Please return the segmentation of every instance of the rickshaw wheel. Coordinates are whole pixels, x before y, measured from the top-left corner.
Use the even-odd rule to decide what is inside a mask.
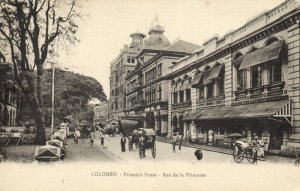
[[[246,156],[249,163],[254,163],[254,157],[252,151],[248,151]]]
[[[156,146],[154,142],[152,149],[151,148],[152,152],[152,157],[155,158],[156,156]]]
[[[130,152],[133,148],[133,145],[132,140],[131,138],[128,143],[128,149]]]
[[[239,149],[236,145],[233,149],[233,157],[235,162],[237,163],[241,163],[242,162],[244,158],[243,153],[243,151],[239,151]]]

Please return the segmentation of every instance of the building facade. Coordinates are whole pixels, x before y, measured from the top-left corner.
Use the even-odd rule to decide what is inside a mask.
[[[17,117],[17,102],[16,89],[12,81],[10,80],[9,79],[8,74],[11,69],[11,68],[8,64],[4,64],[0,62],[0,122],[0,126],[15,126],[18,124],[16,123]]]
[[[93,125],[95,126],[97,124],[102,123],[100,124],[105,124],[108,120],[109,115],[108,110],[109,105],[108,104],[107,102],[102,102],[104,103],[100,103],[100,104],[95,106],[94,109]]]
[[[300,147],[300,69],[299,58],[300,50],[299,46],[300,40],[299,32],[300,28],[300,4],[298,0],[288,0],[273,9],[254,18],[239,28],[226,34],[222,37],[214,36],[204,42],[202,47],[192,53],[189,57],[185,57],[179,60],[170,67],[170,74],[166,76],[168,80],[169,99],[168,106],[168,134],[177,131],[182,132],[184,137],[200,144],[206,144],[226,146],[231,146],[230,134],[237,133],[244,135],[249,142],[256,135],[266,143],[265,150],[272,151],[279,151],[283,153],[290,151],[296,147]]]
[[[180,58],[190,55],[195,49],[200,47],[196,45],[182,40],[176,40],[172,45],[164,35],[164,27],[161,26],[157,20],[154,20],[149,30],[149,35],[145,41],[141,51],[136,56],[137,64],[135,68],[126,78],[126,104],[127,113],[126,118],[132,119],[134,118],[143,122],[145,128],[154,128],[158,135],[167,135],[168,129],[168,81],[165,75],[169,74],[169,67]]]
[[[135,69],[136,63],[135,57],[137,53],[140,49],[143,43],[143,38],[146,36],[142,33],[137,32],[131,34],[132,41],[130,45],[125,45],[118,56],[114,59],[110,65],[110,86],[109,109],[109,120],[113,119],[117,119],[125,115],[126,104],[125,91],[126,86],[125,82],[125,78],[129,73]]]

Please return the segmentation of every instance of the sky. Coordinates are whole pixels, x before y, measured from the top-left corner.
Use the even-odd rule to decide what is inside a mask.
[[[202,45],[205,40],[216,34],[221,37],[229,31],[234,30],[242,26],[250,19],[266,10],[271,9],[285,0],[205,0],[82,0],[81,12],[85,15],[82,21],[77,22],[79,26],[77,36],[77,38],[81,41],[74,46],[70,47],[68,53],[60,57],[58,67],[67,68],[71,71],[93,77],[102,84],[105,93],[109,98],[109,86],[110,64],[113,59],[117,57],[124,44],[129,44],[131,41],[130,34],[138,31],[147,34],[150,25],[157,15],[160,23],[165,29],[165,35],[171,43],[179,38],[195,44]]]

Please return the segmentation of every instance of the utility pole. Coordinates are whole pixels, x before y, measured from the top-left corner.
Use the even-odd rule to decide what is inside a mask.
[[[54,88],[55,88],[54,84],[55,80],[54,81],[55,77],[55,71],[54,62],[51,63],[52,69],[52,114],[51,125],[50,134],[52,135],[54,128],[54,114],[55,110],[54,103],[55,105],[54,100]]]

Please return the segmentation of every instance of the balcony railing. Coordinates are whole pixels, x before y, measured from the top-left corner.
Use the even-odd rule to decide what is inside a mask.
[[[174,104],[172,104],[172,108],[177,109],[178,108],[182,108],[191,107],[191,100],[188,101]]]
[[[219,96],[205,99],[203,98],[196,101],[197,106],[203,107],[204,106],[220,105],[224,105],[225,103],[225,96],[223,95],[221,95]]]
[[[243,90],[234,91],[235,97],[235,102],[244,101],[246,100],[257,99],[274,96],[281,96],[284,94],[283,90],[285,83],[284,81],[278,81],[280,82],[276,82],[269,84],[263,85],[253,88],[251,88]]]

